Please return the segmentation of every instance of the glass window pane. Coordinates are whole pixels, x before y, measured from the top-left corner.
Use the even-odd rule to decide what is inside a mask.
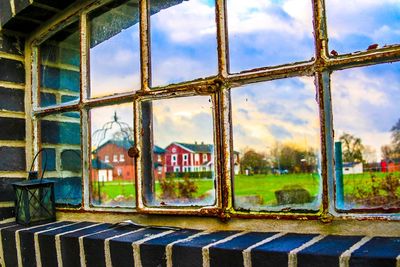
[[[55,181],[55,192],[56,204],[64,206],[80,206],[82,198],[82,171],[80,127],[80,116],[79,112],[66,112],[58,114],[46,116],[39,121],[41,136],[41,145],[45,152],[41,154],[42,164],[42,170],[45,172],[44,177]]]
[[[211,96],[195,96],[189,97],[152,101],[153,119],[153,147],[151,162],[145,162],[145,166],[152,166],[152,178],[144,177],[154,190],[150,196],[145,196],[146,204],[154,206],[196,206],[214,205],[215,201],[215,148],[213,140],[213,116]]]
[[[97,97],[132,91],[140,88],[140,59],[139,36],[139,22],[138,5],[137,1],[121,1],[118,4],[114,3],[103,6],[90,14],[89,18],[90,34],[90,97]]]
[[[95,206],[118,206],[131,207],[135,206],[135,164],[134,159],[128,156],[128,150],[132,147],[134,142],[133,131],[133,107],[131,103],[95,108],[90,111],[91,131],[91,169],[90,188],[91,204]]]
[[[40,108],[41,107],[46,107],[76,100],[80,98],[80,43],[79,26],[77,22],[64,28],[40,45],[40,86],[38,98]]]
[[[320,134],[318,105],[315,99],[315,89],[312,77],[301,77],[260,83],[236,88],[231,90],[234,155],[234,199],[235,207],[240,209],[284,211],[291,209],[318,209],[320,201]]]
[[[310,60],[314,55],[314,45],[312,21],[312,10],[311,1],[305,0],[285,0],[281,1],[269,0],[252,0],[248,1],[236,0],[227,0],[228,18],[229,44],[230,66],[230,72],[234,73],[249,69],[267,66],[278,65],[298,61],[303,61]]]
[[[400,111],[399,107],[400,99],[400,63],[393,63],[340,71],[332,73],[331,82],[334,130],[335,136],[335,167],[337,187],[337,207],[341,209],[380,208],[400,208]]]
[[[399,1],[395,0],[385,0],[375,1],[355,0],[344,2],[340,0],[326,0],[326,7],[329,38],[329,49],[334,50],[341,54],[365,50],[369,48],[374,48],[370,45],[378,44],[381,47],[388,45],[400,43],[400,16]]]
[[[201,78],[217,74],[217,51],[216,36],[215,13],[215,5],[214,1],[204,0],[197,0],[181,1],[169,0],[167,1],[150,1],[151,9],[151,16],[150,21],[151,25],[152,73],[152,86],[158,86]]]

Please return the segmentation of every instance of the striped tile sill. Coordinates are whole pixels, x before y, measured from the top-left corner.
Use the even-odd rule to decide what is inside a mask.
[[[29,227],[24,227],[14,223],[0,224],[0,260],[1,266],[55,266],[72,267],[81,266],[94,267],[127,266],[208,267],[271,266],[275,267],[284,266],[296,267],[315,266],[329,267],[333,266],[348,267],[385,266],[400,267],[400,237],[378,237],[325,235],[309,234],[220,231],[212,232],[189,229],[174,230],[128,226],[115,226],[103,223],[58,221],[57,222]]]

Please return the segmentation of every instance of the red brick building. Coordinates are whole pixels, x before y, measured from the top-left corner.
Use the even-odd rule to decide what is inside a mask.
[[[135,162],[133,158],[129,157],[128,151],[133,145],[133,141],[125,139],[123,140],[110,140],[104,143],[95,150],[93,151],[93,155],[91,173],[91,179],[95,181],[113,181],[117,180],[128,181],[134,181],[135,177]],[[165,162],[164,154],[165,150],[157,146],[155,146],[153,150],[153,171],[155,179],[159,179],[165,176],[165,170],[164,166]]]
[[[214,160],[213,156],[214,154],[214,150],[213,145],[201,143],[201,144],[194,143],[194,144],[174,142],[165,148],[165,160],[166,172],[192,172],[209,171],[213,170]]]

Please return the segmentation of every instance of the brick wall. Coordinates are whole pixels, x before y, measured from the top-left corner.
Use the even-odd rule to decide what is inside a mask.
[[[67,205],[79,206],[82,198],[81,181],[82,174],[80,150],[81,139],[80,130],[80,116],[79,112],[65,112],[42,117],[39,123],[41,135],[41,146],[46,149],[47,159],[47,164],[52,168],[47,168],[45,177],[55,180],[55,191],[56,203]],[[48,107],[75,100],[79,100],[80,92],[80,52],[79,29],[78,23],[74,23],[64,28],[42,43],[39,48],[40,52],[40,90],[40,107]]]
[[[7,219],[12,221],[14,214],[14,195],[11,183],[27,178],[26,171],[30,162],[26,162],[26,144],[25,87],[24,44],[25,40],[24,36],[29,34],[44,22],[76,1],[72,0],[56,1],[42,0],[2,0],[0,3],[0,222]],[[49,147],[46,152],[49,156],[48,165],[48,172],[56,171],[60,164],[62,164],[62,150],[51,147]],[[71,94],[59,95],[43,92],[40,99],[52,103],[64,101],[68,101]],[[60,71],[55,68],[54,71]]]
[[[24,38],[18,35],[0,32],[0,220],[2,220],[13,217],[14,196],[11,183],[26,177],[26,169],[25,148],[26,144],[25,137],[25,119],[24,96],[25,78],[24,57],[23,53],[24,49]],[[3,9],[1,15],[7,15]]]

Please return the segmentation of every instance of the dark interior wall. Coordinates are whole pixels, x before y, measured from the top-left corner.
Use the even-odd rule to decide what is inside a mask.
[[[51,0],[36,0],[32,2],[28,0],[1,0],[0,3],[0,221],[14,218],[14,194],[11,183],[25,179],[27,166],[26,158],[25,105],[24,101],[25,97],[25,85],[24,44],[25,40],[24,36],[28,35],[45,21],[49,19],[76,1],[70,0],[57,1]]]
[[[72,0],[36,0],[32,1],[26,0],[0,0],[0,25],[2,29],[6,29],[28,34],[42,24],[41,23],[52,17],[76,1]]]
[[[20,180],[25,174],[26,165],[25,158],[25,118],[24,99],[25,73],[23,52],[24,38],[18,35],[0,32],[0,220],[12,218],[14,211],[13,204],[14,196],[11,183]]]

